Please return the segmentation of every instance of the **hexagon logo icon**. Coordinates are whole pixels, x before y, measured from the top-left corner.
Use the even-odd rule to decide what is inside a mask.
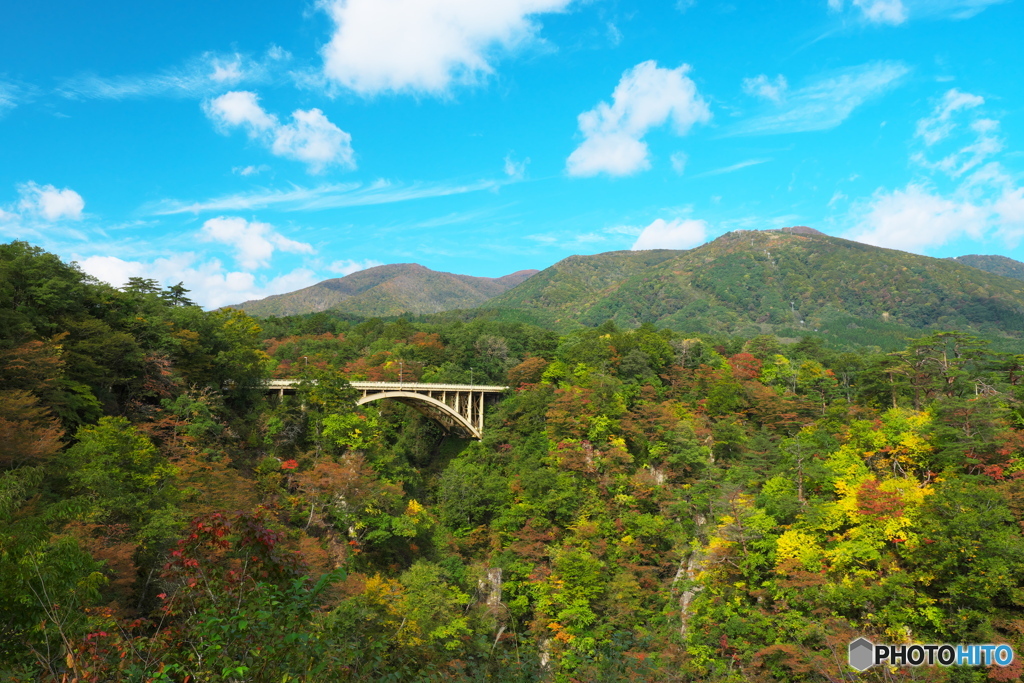
[[[849,665],[853,668],[859,671],[864,671],[874,665],[874,644],[862,637],[849,644]]]

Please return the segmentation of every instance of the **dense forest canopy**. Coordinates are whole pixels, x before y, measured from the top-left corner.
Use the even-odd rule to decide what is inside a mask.
[[[986,338],[945,328],[905,338],[898,349],[832,344],[810,333],[789,344],[772,335],[733,336],[675,332],[647,322],[631,328],[611,320],[565,334],[493,314],[362,320],[321,314],[258,320],[234,310],[206,312],[189,302],[187,289],[136,278],[120,290],[98,282],[35,246],[16,242],[0,247],[0,679],[53,681],[618,680],[685,681],[1016,680],[1023,667],[875,668],[857,676],[845,663],[848,642],[1007,643],[1024,652],[1024,405],[1024,355],[995,352]],[[349,380],[395,380],[508,384],[507,396],[490,408],[482,441],[458,440],[407,406],[386,401],[355,408]],[[303,380],[295,397],[267,396],[260,383],[274,376]]]

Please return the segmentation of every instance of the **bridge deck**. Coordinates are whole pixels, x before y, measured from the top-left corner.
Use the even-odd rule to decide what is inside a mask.
[[[501,393],[510,388],[505,386],[449,384],[413,382],[381,382],[353,381],[349,384],[354,388],[362,390],[394,390],[417,391],[471,391],[489,393]],[[266,386],[268,390],[285,389],[292,388],[300,384],[301,380],[276,379],[267,381]]]

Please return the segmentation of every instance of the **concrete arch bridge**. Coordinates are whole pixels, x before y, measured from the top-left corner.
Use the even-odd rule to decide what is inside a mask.
[[[495,402],[508,387],[500,386],[397,382],[364,382],[354,381],[349,384],[361,394],[356,405],[363,405],[377,400],[390,399],[403,403],[441,424],[447,431],[468,438],[481,439],[483,434],[485,404]],[[271,380],[266,384],[268,393],[282,396],[296,393],[296,387],[300,384],[300,380]]]

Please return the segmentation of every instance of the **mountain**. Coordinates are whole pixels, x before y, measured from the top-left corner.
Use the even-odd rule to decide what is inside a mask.
[[[809,228],[732,232],[690,251],[617,252],[567,258],[485,304],[488,309],[501,309],[508,315],[518,311],[562,331],[580,326],[596,326],[609,319],[629,328],[645,322],[683,332],[741,335],[771,334],[795,338],[813,332],[839,343],[897,348],[905,336],[918,336],[928,330],[959,329],[1002,341],[1001,346],[1018,348],[1024,328],[1024,285],[1018,280],[989,273],[951,260],[931,258],[832,237]]]
[[[1024,280],[1024,263],[1000,255],[966,255],[950,259],[958,262],[990,273],[1020,280]]]
[[[540,272],[487,304],[488,309],[494,307],[525,310],[539,316],[556,327],[572,326],[582,311],[588,310],[610,295],[627,280],[683,253],[675,250],[651,250],[647,251],[616,251],[584,256],[571,256]]]
[[[539,271],[523,270],[498,278],[477,277],[434,271],[417,264],[390,264],[367,269],[340,278],[330,279],[297,291],[230,306],[258,316],[282,316],[331,310],[368,317],[395,315],[404,313],[423,314],[477,306],[525,281]]]

